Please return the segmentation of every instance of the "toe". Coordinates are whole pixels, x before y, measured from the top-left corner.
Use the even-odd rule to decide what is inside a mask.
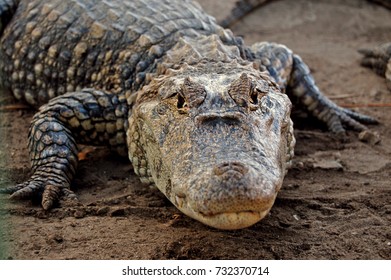
[[[25,187],[22,185],[16,185],[18,186],[14,186],[3,188],[0,189],[0,193],[3,194],[12,194],[20,190]]]
[[[42,206],[44,210],[48,210],[52,208],[55,203],[59,200],[61,192],[60,188],[58,186],[48,185],[47,185],[42,195]]]
[[[26,199],[30,198],[42,192],[42,187],[33,183],[29,183],[24,186],[24,184],[22,184],[22,187],[11,194],[10,198],[15,200]],[[16,188],[18,187],[17,185]]]

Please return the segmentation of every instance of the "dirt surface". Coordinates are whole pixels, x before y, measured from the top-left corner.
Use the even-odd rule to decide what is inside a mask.
[[[355,51],[361,47],[371,46],[391,40],[391,11],[361,0],[329,1],[281,0],[255,11],[232,27],[235,34],[243,35],[247,44],[259,41],[276,41],[287,45],[302,57],[311,68],[319,86],[332,100],[341,105],[356,105],[356,110],[378,118],[380,125],[370,127],[381,135],[381,143],[374,145],[360,141],[356,132],[349,133],[349,142],[339,142],[319,123],[301,113],[294,113],[297,142],[295,164],[288,174],[271,213],[262,221],[249,228],[235,231],[221,231],[207,227],[183,215],[157,191],[141,184],[133,173],[131,164],[127,160],[118,158],[102,148],[98,148],[82,162],[74,185],[83,207],[62,206],[46,213],[36,204],[29,202],[9,202],[6,196],[1,196],[0,258],[27,259],[391,259],[391,107],[376,107],[360,106],[371,103],[391,104],[391,94],[382,78],[359,65],[360,55]],[[1,185],[20,183],[29,177],[29,165],[26,146],[29,121],[33,114],[32,110],[19,110],[1,111]],[[208,12],[220,19],[228,13],[234,1],[213,1],[201,0]]]

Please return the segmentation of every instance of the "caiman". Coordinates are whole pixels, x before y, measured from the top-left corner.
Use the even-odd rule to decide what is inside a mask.
[[[77,168],[77,143],[108,146],[122,156],[127,154],[142,182],[156,185],[175,206],[185,214],[210,226],[221,229],[237,229],[247,227],[261,220],[271,209],[293,156],[295,140],[290,116],[291,106],[290,96],[326,125],[332,133],[343,136],[347,127],[357,130],[365,129],[364,123],[376,123],[373,118],[339,107],[321,93],[307,67],[300,57],[283,45],[265,42],[248,46],[229,30],[223,28],[195,2],[182,0],[0,0],[0,70],[2,87],[20,100],[40,109],[33,118],[29,132],[28,143],[33,175],[25,182],[2,190],[15,199],[27,199],[39,196],[45,210],[52,208],[62,199],[77,199],[70,186]]]

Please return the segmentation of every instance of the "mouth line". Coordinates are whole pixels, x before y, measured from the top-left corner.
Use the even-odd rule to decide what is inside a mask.
[[[264,212],[269,210],[269,208],[265,207],[265,209],[259,210],[248,210],[232,211],[228,211],[212,213],[206,213],[201,211],[197,211],[192,208],[188,203],[185,195],[181,195],[177,194],[175,197],[177,203],[177,207],[178,207],[183,210],[188,209],[195,214],[200,216],[204,218],[205,219],[212,219],[216,217],[220,217],[224,215],[247,215],[245,214],[252,215],[262,215]]]
[[[224,212],[213,214],[208,214],[206,215],[200,212],[195,212],[196,216],[195,218],[200,221],[208,225],[219,229],[226,230],[236,230],[246,228],[253,225],[262,219],[266,216],[270,209],[268,209],[263,211],[259,211],[247,210],[235,212]]]
[[[246,210],[234,212],[223,212],[211,214],[207,214],[189,209],[183,209],[181,210],[189,216],[207,225],[218,229],[225,230],[236,230],[246,228],[253,225],[261,220],[266,216],[270,209],[262,210],[258,211],[250,210]]]
[[[223,215],[230,215],[247,214],[258,214],[264,211],[245,210],[242,211],[234,211],[230,212],[230,211],[214,213],[212,214],[208,214],[201,212],[195,212],[206,218],[211,218]]]
[[[255,205],[242,206],[234,205],[230,210],[228,206],[224,209],[208,209],[196,209],[188,202],[186,194],[180,193],[175,195],[174,205],[184,214],[204,224],[217,229],[226,230],[234,230],[246,228],[251,226],[265,218],[273,206],[275,197],[273,198],[269,197],[263,201]]]

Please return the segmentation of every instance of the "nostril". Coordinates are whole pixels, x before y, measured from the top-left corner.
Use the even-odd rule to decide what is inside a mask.
[[[248,167],[245,165],[239,162],[224,162],[214,167],[214,174],[218,176],[221,176],[227,173],[231,173],[231,172],[235,173],[239,173],[241,175],[245,175],[248,171]]]
[[[199,114],[195,119],[197,124],[214,124],[218,122],[225,123],[231,125],[236,125],[241,123],[241,122],[244,118],[243,114],[240,112],[221,112],[218,111],[214,112],[210,112]]]

